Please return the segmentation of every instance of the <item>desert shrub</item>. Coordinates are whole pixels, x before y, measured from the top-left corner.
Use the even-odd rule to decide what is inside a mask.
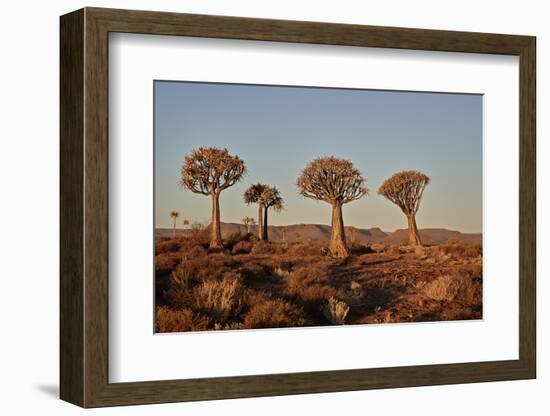
[[[332,296],[323,306],[323,312],[326,318],[334,325],[342,325],[345,323],[345,319],[349,311],[349,306],[343,301],[337,299]]]
[[[290,261],[282,260],[277,260],[272,265],[274,269],[279,269],[285,272],[291,272],[294,266],[294,262]]]
[[[458,293],[454,300],[464,305],[473,306],[480,306],[482,303],[482,284],[480,279],[473,278],[467,275],[459,277],[460,283],[460,289]]]
[[[197,279],[200,271],[201,271],[201,265],[205,263],[197,259],[191,260],[187,260],[181,261],[174,270],[170,277],[177,282],[181,280],[189,281],[191,279]]]
[[[328,298],[338,296],[338,290],[335,288],[326,284],[326,280],[328,280],[329,276],[327,269],[322,267],[317,268],[312,267],[300,267],[295,269],[284,279],[282,289],[285,297],[297,304],[302,305],[308,316],[315,322],[320,322],[324,321],[324,316],[322,312],[322,305]]]
[[[190,258],[186,261],[182,261],[178,268],[185,269],[185,272],[196,279],[197,281],[223,278],[224,274],[233,270],[236,266],[235,260],[230,256],[220,253],[212,253],[205,256],[194,258]]]
[[[452,301],[458,293],[459,288],[458,283],[454,277],[450,275],[443,275],[426,284],[424,287],[424,292],[426,296],[432,299],[440,301]]]
[[[369,245],[357,243],[354,243],[350,245],[350,250],[352,254],[358,255],[375,253],[376,251]]]
[[[175,309],[189,308],[194,305],[194,296],[193,292],[190,287],[182,285],[175,284],[171,281],[168,289],[163,292],[162,300],[169,306]]]
[[[237,317],[241,310],[242,306],[241,298],[242,292],[242,287],[239,276],[234,273],[226,273],[222,280],[209,280],[204,282],[194,289],[194,298],[195,308],[209,317],[215,322],[221,324],[225,324],[229,321]]]
[[[478,244],[464,244],[456,242],[452,244],[443,245],[426,248],[426,252],[435,260],[443,262],[451,259],[458,260],[456,259],[475,258],[482,256],[482,245]]]
[[[482,246],[478,244],[477,245],[463,244],[455,244],[451,245],[447,245],[442,247],[442,249],[445,253],[450,255],[455,258],[466,258],[477,257],[482,255]]]
[[[188,261],[183,261],[171,272],[170,277],[170,283],[171,287],[182,288],[186,289],[190,287],[193,279],[195,278],[194,270],[188,266]]]
[[[373,286],[369,286],[365,292],[362,297],[361,302],[366,309],[375,311],[381,308],[387,308],[394,302],[396,295],[394,289],[390,288],[381,287]]]
[[[412,246],[407,243],[401,243],[398,248],[399,254],[403,254],[414,253],[417,247],[416,246]]]
[[[338,293],[337,289],[331,286],[327,286],[319,284],[314,284],[307,286],[298,288],[294,293],[303,303],[318,303],[323,301],[328,298],[336,296]]]
[[[253,254],[284,254],[284,248],[279,244],[270,242],[262,241],[256,241],[253,245],[251,252]]]
[[[275,283],[274,275],[273,270],[270,266],[264,264],[251,261],[248,261],[241,266],[238,271],[241,276],[244,283],[247,284],[252,285],[259,282],[266,282],[270,281]]]
[[[155,272],[161,274],[165,274],[169,273],[178,265],[181,260],[181,256],[178,253],[166,252],[165,253],[159,254],[155,256]]]
[[[235,245],[241,242],[245,241],[249,241],[252,235],[253,234],[247,233],[243,233],[237,232],[230,235],[225,239],[224,240],[224,248],[230,251],[232,251]]]
[[[240,241],[233,245],[232,250],[232,254],[236,255],[237,254],[248,254],[251,252],[252,248],[252,244],[248,241]]]
[[[302,309],[288,302],[277,299],[254,304],[246,315],[243,323],[245,328],[266,328],[289,327],[296,327],[303,326],[306,320]]]
[[[191,243],[187,245],[180,248],[180,252],[183,253],[185,259],[192,259],[200,257],[205,256],[208,254],[208,250],[202,245],[196,245]]]
[[[155,251],[156,255],[170,252],[174,252],[178,250],[180,246],[179,242],[175,239],[171,239],[165,240],[166,239],[157,238],[156,241],[155,247]]]
[[[291,272],[287,269],[284,268],[280,266],[276,266],[273,271],[276,276],[282,279],[285,279],[289,277]]]
[[[287,281],[290,286],[303,285],[315,282],[322,282],[326,281],[330,279],[330,275],[328,267],[325,263],[319,262],[313,264],[309,264],[306,266],[302,266],[294,268],[288,275]]]
[[[291,256],[303,257],[310,256],[317,256],[326,255],[323,252],[324,244],[317,241],[313,242],[314,241],[306,243],[294,243],[288,246],[288,254]]]
[[[426,296],[435,300],[442,301],[456,301],[468,305],[481,305],[482,299],[482,286],[480,281],[467,274],[455,274],[451,275],[443,275],[424,285],[423,290]]]
[[[452,236],[447,239],[447,245],[457,245],[461,244],[461,240],[457,237]]]
[[[421,246],[416,246],[414,250],[415,255],[419,256],[422,258],[426,258],[426,251],[425,247]]]
[[[399,247],[400,246],[395,244],[391,244],[386,247],[385,252],[389,254],[396,255],[402,254],[401,253],[401,248]]]
[[[209,244],[210,236],[210,231],[209,227],[195,221],[191,226],[189,232],[189,239],[193,245],[201,245],[206,246]]]
[[[161,333],[174,332],[196,331],[200,331],[208,329],[208,318],[204,316],[196,314],[191,309],[172,309],[165,306],[161,306],[156,308],[155,332]]]
[[[241,298],[243,307],[242,310],[241,315],[245,315],[253,307],[258,304],[263,303],[274,298],[275,298],[269,288],[262,290],[256,290],[245,286],[243,289]]]

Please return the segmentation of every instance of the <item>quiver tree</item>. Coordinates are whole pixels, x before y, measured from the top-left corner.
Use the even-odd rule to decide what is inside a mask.
[[[251,225],[255,225],[255,221],[254,218],[246,216],[242,220],[243,224],[246,226],[247,230],[247,234],[250,233],[250,227]]]
[[[244,199],[245,203],[250,204],[254,203],[258,205],[258,239],[264,241],[268,241],[268,210],[272,208],[277,211],[283,210],[283,200],[277,188],[264,184],[258,183],[250,186],[244,193]]]
[[[264,210],[263,231],[263,236],[262,240],[267,241],[269,240],[268,235],[268,211],[270,208],[276,211],[276,212],[280,212],[283,208],[283,199],[280,194],[279,190],[275,187],[270,186],[266,186],[260,197],[261,202]]]
[[[369,192],[365,184],[366,180],[350,161],[333,157],[316,158],[303,169],[297,181],[297,185],[300,195],[307,198],[323,201],[331,205],[332,209],[331,236],[329,251],[332,257],[346,258],[350,253],[346,244],[342,210],[342,205],[359,199]]]
[[[393,175],[382,184],[377,192],[401,208],[408,221],[408,226],[409,244],[417,246],[422,244],[415,217],[418,210],[423,193],[429,181],[429,177],[420,172],[414,171],[401,171]]]
[[[212,212],[210,246],[212,248],[221,248],[222,246],[220,219],[219,196],[222,191],[234,185],[241,180],[246,171],[244,162],[237,156],[230,155],[227,149],[223,149],[212,147],[194,149],[190,154],[186,156],[181,171],[182,184],[183,188],[195,193],[210,196],[212,200]]]
[[[172,238],[175,238],[176,228],[176,223],[177,219],[179,216],[179,212],[177,211],[172,211],[170,214],[170,216],[173,220],[173,229]]]
[[[257,184],[251,185],[245,192],[243,197],[246,204],[258,204],[258,239],[263,241],[263,202],[260,197],[267,186],[258,182]]]

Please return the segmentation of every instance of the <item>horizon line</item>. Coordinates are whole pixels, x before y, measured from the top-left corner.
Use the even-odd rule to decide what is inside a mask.
[[[468,231],[462,231],[458,229],[454,229],[448,228],[442,226],[440,227],[418,227],[418,231],[427,230],[444,230],[454,232],[458,232],[462,234],[478,234],[483,235],[483,230],[474,232]],[[344,225],[344,228],[355,228],[359,230],[368,230],[377,229],[385,233],[392,233],[398,231],[405,230],[409,229],[407,227],[399,228],[389,231],[387,231],[378,226],[366,227],[359,227],[351,225]],[[294,224],[278,225],[274,225],[268,224],[268,227],[280,227],[299,226],[314,225],[330,227],[332,226],[330,224],[316,223],[292,223]],[[171,226],[163,226],[165,227],[155,225],[154,228],[156,230],[163,229],[172,230],[175,228]],[[220,224],[231,224],[246,227],[245,225],[239,222],[227,222],[221,221]],[[190,228],[175,227],[176,230],[189,230]],[[208,222],[207,224],[201,223],[207,227],[212,223]],[[256,227],[259,225],[256,224],[249,227]]]

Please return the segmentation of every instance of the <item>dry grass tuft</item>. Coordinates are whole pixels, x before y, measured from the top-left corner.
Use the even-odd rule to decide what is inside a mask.
[[[234,245],[232,249],[232,254],[236,255],[239,254],[248,254],[251,252],[252,248],[252,243],[248,241],[240,241]]]
[[[349,311],[349,306],[343,301],[341,301],[333,297],[332,296],[324,306],[323,304],[323,312],[326,318],[334,325],[342,325],[345,323],[345,319]]]
[[[258,241],[254,243],[250,254],[270,254],[274,255],[279,254],[284,254],[284,247],[280,244],[272,243],[264,241]]]
[[[156,273],[161,274],[168,274],[178,265],[181,260],[181,256],[177,253],[165,252],[155,256],[155,269]]]
[[[274,299],[255,304],[246,315],[244,319],[244,328],[268,328],[304,326],[306,322],[302,309],[288,302],[278,299]]]
[[[426,284],[423,289],[426,296],[432,299],[440,301],[452,301],[458,293],[459,289],[458,282],[450,275],[441,276]]]
[[[208,329],[208,318],[205,316],[195,314],[191,309],[174,309],[164,306],[156,307],[156,332],[159,333],[174,332],[197,331],[203,331]]]
[[[291,256],[300,257],[317,256],[321,256],[326,255],[326,247],[323,243],[315,241],[316,242],[300,243],[292,243],[288,248],[288,254]]]
[[[430,282],[423,285],[422,289],[426,296],[435,300],[449,302],[456,301],[466,305],[481,305],[482,299],[482,291],[481,282],[471,275],[463,275],[454,274],[452,275],[444,275],[437,278]]]
[[[239,314],[242,307],[241,297],[242,289],[240,278],[233,273],[227,273],[221,281],[215,280],[211,280],[205,281],[194,289],[194,301],[196,309],[212,318],[213,321],[220,324],[225,324],[233,317]]]

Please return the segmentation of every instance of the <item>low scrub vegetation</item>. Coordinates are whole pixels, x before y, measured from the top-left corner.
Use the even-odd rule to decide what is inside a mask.
[[[482,315],[482,246],[463,244],[454,240],[442,245],[426,246],[350,244],[351,256],[341,259],[331,257],[323,243],[316,241],[308,243],[300,242],[279,243],[260,241],[252,234],[235,234],[224,240],[222,248],[209,248],[208,235],[198,233],[171,239],[157,237],[155,250],[156,290],[156,332],[167,332],[267,328],[470,319],[479,319]]]

